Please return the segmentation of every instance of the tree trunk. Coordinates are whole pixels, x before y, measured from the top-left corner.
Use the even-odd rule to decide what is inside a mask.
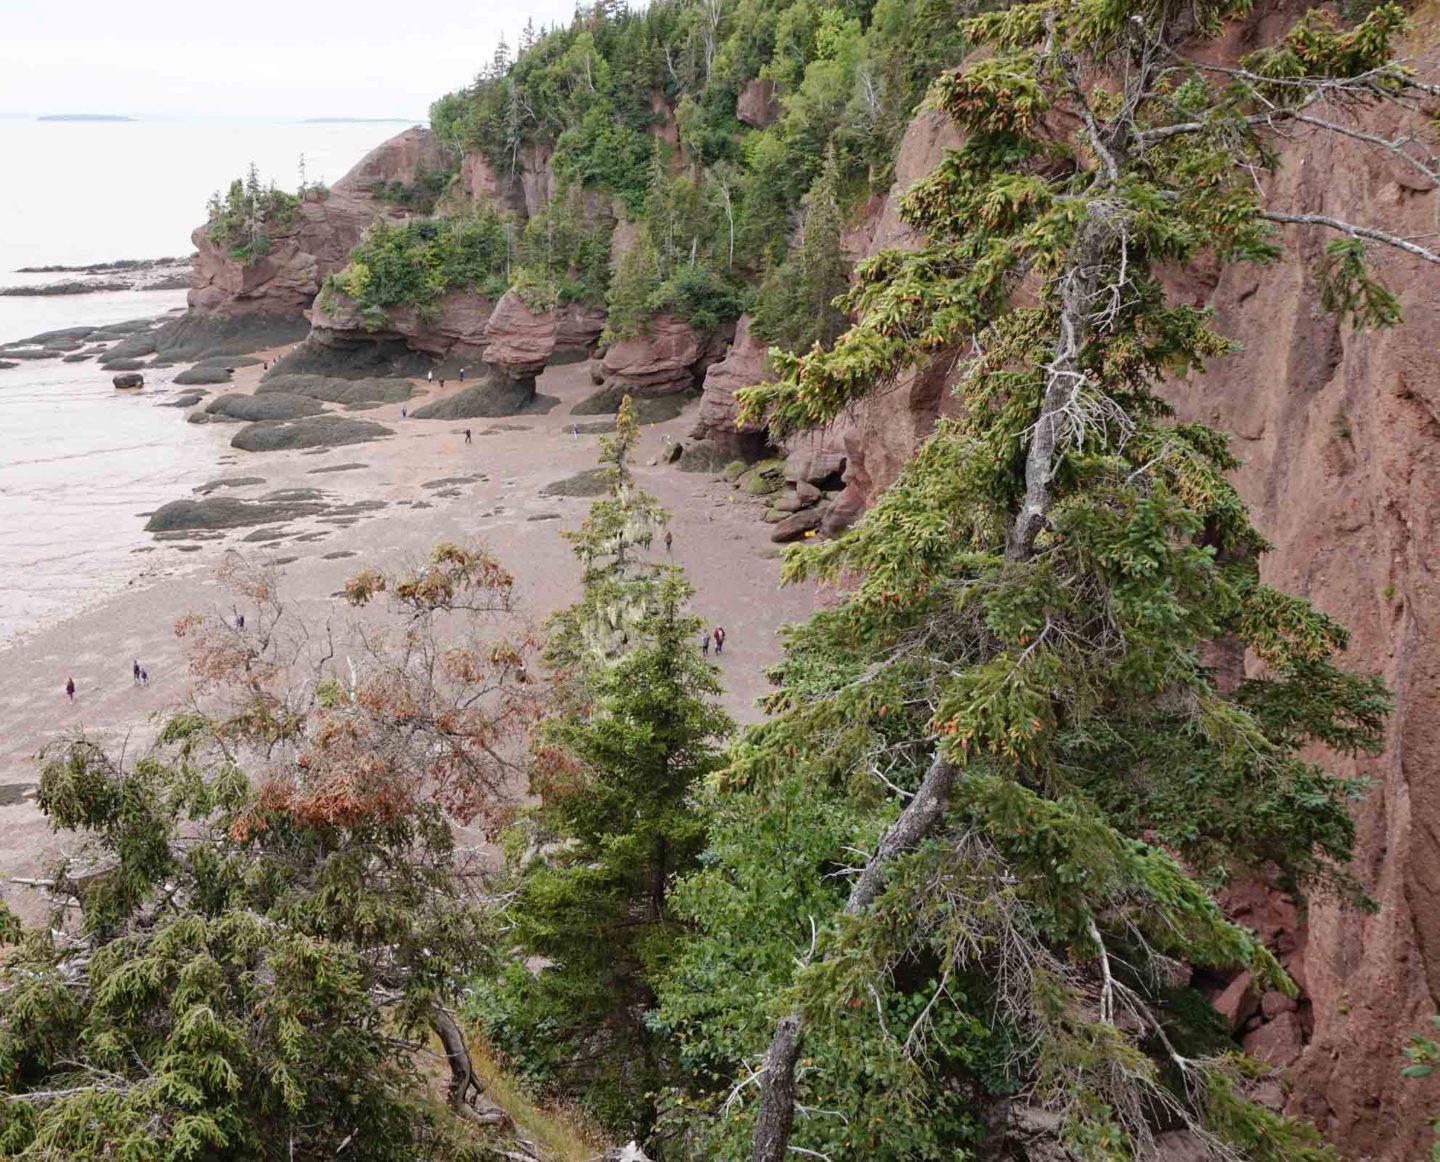
[[[778,1021],[760,1074],[760,1105],[752,1141],[752,1162],[779,1162],[786,1158],[794,1115],[796,1084],[795,1071],[804,1035],[803,1016],[795,1011]],[[879,844],[852,887],[844,909],[846,914],[857,914],[867,909],[879,894],[884,882],[885,863],[892,857],[914,847],[935,829],[948,807],[950,793],[958,768],[937,752],[917,792]]]

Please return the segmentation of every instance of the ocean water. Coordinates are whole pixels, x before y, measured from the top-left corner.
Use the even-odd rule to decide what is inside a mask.
[[[139,580],[161,553],[135,553],[151,543],[142,514],[216,476],[231,433],[223,426],[187,425],[184,411],[159,406],[173,370],[148,373],[146,391],[120,394],[96,363],[32,362],[0,371],[0,644],[81,610]],[[189,254],[189,232],[203,220],[206,198],[255,161],[263,177],[293,190],[302,153],[310,181],[333,182],[370,149],[405,126],[168,120],[125,123],[59,123],[0,119],[0,157],[6,158],[7,180],[0,183],[0,285],[29,285],[65,275],[16,274],[17,266],[85,263]],[[0,297],[0,344],[48,330],[158,316],[184,308],[185,293],[179,290],[40,297]]]

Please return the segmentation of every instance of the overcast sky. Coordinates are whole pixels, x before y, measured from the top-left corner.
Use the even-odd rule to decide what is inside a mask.
[[[467,83],[489,58],[502,34],[513,47],[528,16],[539,27],[571,18],[573,0],[266,0],[0,0],[0,115],[83,113],[290,117],[423,117],[434,97]]]

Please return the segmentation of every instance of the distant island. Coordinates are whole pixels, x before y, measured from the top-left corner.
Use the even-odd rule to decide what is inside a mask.
[[[135,122],[136,118],[120,115],[80,113],[76,114],[41,115],[38,120],[44,122]]]
[[[390,117],[370,118],[348,117],[319,117],[306,119],[301,123],[306,124],[379,124],[423,122],[423,118]]]

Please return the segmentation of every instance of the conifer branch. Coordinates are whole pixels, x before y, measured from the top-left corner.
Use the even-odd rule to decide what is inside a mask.
[[[1403,251],[1431,263],[1440,264],[1440,254],[1393,234],[1373,228],[1346,222],[1327,215],[1315,214],[1293,214],[1279,211],[1261,210],[1258,215],[1263,219],[1277,223],[1319,226],[1329,228],[1356,238],[1379,242]]]

